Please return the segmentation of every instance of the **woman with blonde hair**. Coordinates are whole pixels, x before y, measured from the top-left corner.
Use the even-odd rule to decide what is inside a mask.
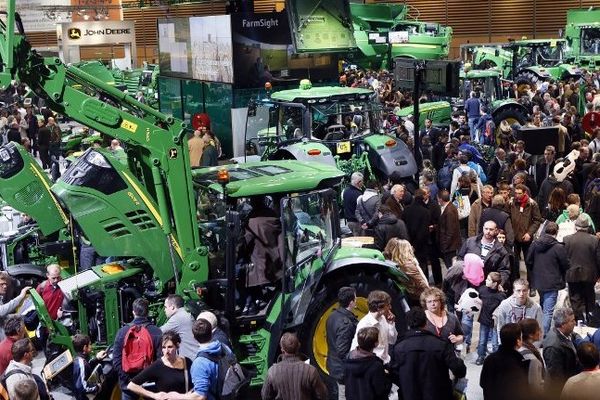
[[[408,276],[409,280],[406,285],[406,289],[408,296],[409,303],[412,305],[418,305],[421,293],[429,287],[427,279],[419,265],[414,253],[412,245],[406,240],[396,238],[392,238],[388,242],[384,250],[384,255],[387,259],[396,263],[400,270],[404,272]]]
[[[427,318],[426,330],[445,340],[447,340],[456,346],[462,344],[464,340],[464,336],[461,323],[455,314],[447,312],[446,307],[446,299],[444,293],[438,287],[431,287],[424,290],[421,294],[420,298],[421,306],[425,311]]]

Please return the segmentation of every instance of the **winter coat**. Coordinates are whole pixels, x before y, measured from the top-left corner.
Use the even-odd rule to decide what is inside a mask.
[[[488,356],[484,362],[480,377],[480,386],[482,387],[485,400],[524,400],[529,398],[528,393],[528,366],[529,364],[517,350],[500,345],[498,351]]]
[[[357,222],[356,215],[356,211],[357,201],[358,197],[362,195],[362,191],[353,185],[349,185],[344,191],[342,195],[344,211],[344,216],[347,222]]]
[[[271,210],[254,210],[249,214],[248,223],[244,237],[246,246],[246,253],[249,257],[251,262],[248,267],[246,285],[249,287],[260,286],[277,280],[283,272],[283,237],[281,223],[277,215]]]
[[[385,371],[382,360],[373,353],[364,351],[359,349],[356,349],[351,352],[346,360],[344,360],[345,380],[345,391],[347,400],[381,400],[388,399],[391,388],[391,382],[388,378],[388,374]]]
[[[385,205],[387,205],[395,216],[400,220],[403,216],[405,208],[402,202],[403,201],[399,202],[393,197],[395,196],[391,195],[385,200]]]
[[[355,216],[357,221],[361,224],[366,223],[369,227],[373,227],[377,220],[378,216],[378,212],[381,202],[381,197],[378,192],[372,189],[367,189],[362,195],[357,198],[357,202]]]
[[[510,212],[511,220],[516,242],[523,242],[522,237],[528,232],[532,239],[542,221],[542,219],[538,205],[531,197],[525,206],[521,211],[520,205],[513,199],[510,206]]]
[[[344,361],[351,349],[351,344],[355,333],[358,320],[356,316],[350,311],[341,307],[333,311],[327,320],[326,327],[326,333],[328,348],[326,363],[327,368],[330,376],[340,382],[344,382]]]
[[[510,277],[510,269],[511,267],[509,254],[505,247],[499,242],[495,240],[492,248],[485,257],[482,257],[484,261],[484,276],[487,276],[491,272],[497,272],[501,274],[503,287],[505,287]],[[478,236],[468,238],[463,244],[457,255],[462,258],[468,253],[473,253],[481,256],[481,240],[483,235],[478,235]]]
[[[554,327],[548,333],[543,341],[543,358],[545,362],[547,371],[546,380],[547,387],[551,392],[560,393],[567,379],[575,375],[579,372],[579,366],[574,343],[573,337],[568,339]]]
[[[536,199],[538,204],[540,204],[543,209],[546,209],[548,202],[550,194],[554,188],[559,187],[563,189],[567,195],[571,194],[574,190],[573,185],[568,179],[563,180],[562,182],[558,182],[554,176],[551,175],[543,181],[540,188]]]
[[[325,400],[327,397],[327,389],[315,367],[306,363],[298,355],[283,354],[280,361],[270,367],[268,371],[266,380],[262,387],[261,394],[263,400]]]
[[[412,204],[405,209],[403,213],[403,220],[405,221],[408,232],[408,234],[415,249],[415,254],[424,251],[429,243],[429,225],[431,225],[431,215],[429,210],[424,202],[416,199]]]
[[[409,240],[409,238],[406,226],[404,222],[391,213],[385,213],[378,221],[374,229],[374,243],[376,248],[383,251],[389,240],[393,238],[397,238],[407,240]]]
[[[446,206],[440,216],[437,231],[437,241],[439,249],[441,253],[447,253],[458,250],[461,247],[462,241],[460,234],[459,220],[458,213],[456,206],[450,202]]]
[[[505,231],[507,241],[511,246],[514,242],[514,233],[511,220],[510,215],[503,210],[503,208],[496,206],[498,207],[490,207],[483,210],[479,219],[479,224],[478,231],[480,234],[483,230],[484,223],[491,220],[495,222],[498,229],[501,229]]]
[[[569,260],[564,245],[558,242],[555,237],[547,234],[542,234],[541,237],[533,242],[529,249],[525,262],[533,273],[533,282],[532,287],[541,291],[556,291],[565,288],[565,276],[566,272],[569,268]]]
[[[7,139],[10,143],[11,141],[16,143],[21,144],[21,136],[18,128],[17,128],[12,127],[8,129],[7,134]]]
[[[399,265],[398,268],[404,272],[410,280],[404,285],[409,296],[417,303],[419,302],[420,295],[423,291],[429,287],[429,285],[424,273],[418,264],[418,260],[414,259],[412,261],[408,261],[403,264],[405,265]]]
[[[448,270],[443,281],[443,290],[446,296],[447,303],[449,307],[453,306],[458,303],[461,296],[466,289],[470,287],[469,282],[464,277],[464,262],[461,260],[457,260]]]
[[[568,258],[570,262],[570,267],[566,274],[566,282],[582,282],[595,283],[600,276],[600,242],[597,237],[583,231],[579,231],[574,234],[564,238],[564,243]]]
[[[502,301],[506,299],[506,294],[496,289],[492,289],[488,287],[484,284],[478,288],[479,296],[482,302],[482,306],[478,321],[482,324],[490,327],[494,327],[493,317],[493,313]]]
[[[468,219],[468,237],[476,236],[483,231],[479,229],[481,216],[483,211],[492,205],[486,205],[483,203],[481,197],[471,204],[471,208],[470,213]]]
[[[585,217],[587,220],[590,226],[591,230],[589,230],[590,233],[594,233],[596,232],[595,225],[592,219],[587,213],[583,212],[583,210],[580,206],[579,211],[579,215]],[[555,222],[559,225],[570,220],[568,213],[566,209],[562,211],[562,212],[557,218]]]
[[[446,340],[438,337],[426,330],[410,330],[394,348],[394,358],[390,367],[398,375],[399,387],[399,398],[414,400],[449,400],[453,399],[452,383],[449,377],[449,369],[457,379],[466,376],[466,367],[463,361],[456,356],[453,344]]]

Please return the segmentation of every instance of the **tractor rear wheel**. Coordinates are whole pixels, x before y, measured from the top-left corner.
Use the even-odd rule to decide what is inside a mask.
[[[305,322],[299,333],[299,338],[302,343],[303,351],[316,366],[321,373],[327,374],[326,359],[328,348],[326,336],[326,321],[335,308],[339,307],[337,300],[337,294],[340,287],[349,286],[355,288],[357,297],[357,306],[353,312],[360,320],[368,311],[367,298],[369,293],[374,290],[381,290],[387,292],[392,298],[392,309],[396,319],[396,326],[399,332],[403,332],[406,328],[403,295],[394,281],[388,276],[380,272],[368,273],[363,271],[349,272],[339,271],[326,282],[315,294],[304,320]]]
[[[540,81],[539,77],[535,74],[531,72],[527,71],[522,71],[515,76],[514,81],[518,86],[518,90],[520,94],[526,91],[528,85],[531,91],[535,91]]]
[[[502,122],[505,121],[510,126],[518,122],[521,125],[525,125],[527,121],[526,116],[519,108],[515,107],[506,107],[501,110],[493,115],[494,123],[496,127],[496,138],[498,139],[500,134],[500,130]]]

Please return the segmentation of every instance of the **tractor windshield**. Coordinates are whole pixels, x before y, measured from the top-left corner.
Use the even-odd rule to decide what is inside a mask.
[[[362,100],[358,100],[351,102],[337,102],[321,104],[316,104],[311,106],[312,131],[312,138],[328,141],[342,140],[378,132],[379,128],[378,123],[382,109],[380,104],[372,103]]]
[[[600,28],[596,27],[588,27],[582,29],[581,34],[581,53],[587,55],[600,55]]]
[[[249,109],[246,127],[246,155],[261,155],[267,151],[271,146],[275,146],[278,141],[285,140],[299,139],[303,137],[303,126],[302,121],[303,109],[302,105],[286,106],[285,107],[278,103],[268,102],[262,102]]]
[[[281,210],[285,236],[286,258],[286,269],[292,269],[308,264],[317,257],[326,257],[336,243],[338,222],[336,218],[335,192],[330,189],[297,196],[284,197],[281,201]]]

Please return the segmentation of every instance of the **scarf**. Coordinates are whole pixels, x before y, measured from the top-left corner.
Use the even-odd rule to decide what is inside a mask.
[[[529,201],[529,197],[528,193],[525,192],[521,198],[519,206],[521,210],[525,208],[525,207]]]
[[[543,366],[544,364],[544,360],[543,362],[542,356],[538,348],[532,343],[530,343],[523,341],[522,344],[522,346],[529,350],[542,364]]]

